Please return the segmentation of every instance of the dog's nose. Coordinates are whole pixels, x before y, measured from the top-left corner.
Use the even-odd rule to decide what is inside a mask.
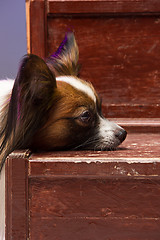
[[[125,139],[127,135],[127,132],[123,129],[122,129],[118,131],[115,135],[120,141],[121,142],[123,142]]]

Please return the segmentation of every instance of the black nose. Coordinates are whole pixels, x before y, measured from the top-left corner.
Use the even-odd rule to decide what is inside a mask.
[[[120,141],[121,142],[123,142],[125,139],[127,135],[127,132],[123,129],[120,130],[115,134],[116,136]]]

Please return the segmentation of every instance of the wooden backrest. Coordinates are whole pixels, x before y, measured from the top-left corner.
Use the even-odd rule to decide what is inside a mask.
[[[69,0],[65,1],[59,0],[31,0],[27,2],[27,19],[28,51],[43,57],[47,56],[54,52],[62,41],[67,30],[73,29],[79,46],[80,54],[80,62],[82,65],[80,74],[82,78],[91,81],[103,99],[103,111],[106,117],[113,118],[127,117],[136,118],[147,117],[155,118],[160,117],[159,105],[160,103],[160,69],[159,65],[160,59],[160,20],[158,12],[160,12],[160,0],[154,0],[138,1],[134,0],[129,2],[124,0],[103,0],[89,1],[81,0]]]

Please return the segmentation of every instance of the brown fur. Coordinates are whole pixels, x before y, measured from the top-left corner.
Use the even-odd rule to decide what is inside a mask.
[[[46,123],[36,134],[33,138],[33,145],[35,148],[48,149],[61,149],[65,147],[70,148],[76,146],[82,141],[86,140],[87,136],[83,133],[88,130],[88,126],[85,126],[85,124],[78,120],[78,116],[87,109],[89,109],[95,114],[97,110],[95,104],[88,96],[81,92],[75,89],[67,83],[63,82],[57,82],[57,89],[55,95],[55,105],[51,108],[50,113],[48,117],[48,121]],[[74,133],[72,137],[71,131],[71,127]],[[99,102],[98,97],[97,98],[97,102]],[[73,119],[77,119],[74,122]]]

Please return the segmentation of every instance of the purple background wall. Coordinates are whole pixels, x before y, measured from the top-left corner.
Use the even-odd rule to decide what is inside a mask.
[[[0,79],[3,79],[8,77],[11,78],[15,78],[18,68],[21,57],[27,52],[26,35],[26,28],[25,7],[25,0],[0,0]]]

